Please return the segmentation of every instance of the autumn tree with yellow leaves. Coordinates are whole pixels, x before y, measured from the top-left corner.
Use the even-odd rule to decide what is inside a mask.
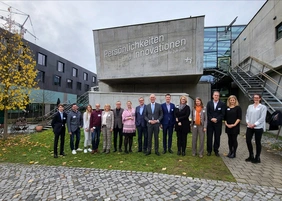
[[[37,71],[35,68],[36,64],[33,54],[30,49],[27,42],[22,39],[18,33],[11,33],[7,31],[2,29],[0,32],[0,98],[0,110],[4,110],[4,139],[7,139],[8,135],[8,110],[20,109],[24,109],[29,102],[29,96],[31,89],[35,87],[37,83],[36,81]]]

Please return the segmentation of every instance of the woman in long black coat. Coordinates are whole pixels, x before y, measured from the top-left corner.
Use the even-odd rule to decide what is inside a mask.
[[[177,155],[180,155],[185,156],[186,152],[187,140],[187,135],[190,131],[190,124],[189,120],[190,112],[190,108],[187,104],[187,97],[185,96],[181,96],[180,101],[180,105],[176,107],[174,114],[176,119],[175,130],[177,134],[177,144],[178,150]]]

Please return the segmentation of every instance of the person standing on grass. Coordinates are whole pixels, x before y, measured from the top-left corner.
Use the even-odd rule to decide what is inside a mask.
[[[171,96],[170,94],[166,94],[165,97],[165,103],[161,104],[163,113],[163,118],[161,122],[162,127],[163,131],[163,154],[164,154],[168,151],[169,153],[173,153],[172,149],[172,142],[173,130],[175,122],[174,112],[175,108],[175,105],[169,101],[171,101]]]
[[[104,109],[104,111],[102,111],[102,125],[103,141],[103,153],[107,153],[106,154],[110,153],[111,143],[112,133],[114,125],[114,115],[109,104],[105,104]]]
[[[136,107],[135,112],[135,122],[138,133],[138,152],[142,152],[142,148],[143,150],[143,152],[146,153],[147,149],[148,141],[147,124],[144,118],[144,114],[145,112],[146,106],[144,103],[144,99],[145,98],[141,97],[139,99],[139,106]],[[144,135],[144,140],[142,140],[143,138]]]
[[[102,109],[101,111],[100,108],[100,104],[96,104],[95,106],[95,110],[92,111],[90,118],[90,127],[92,142],[92,150],[91,154],[98,153],[98,148],[100,140],[101,126]]]
[[[58,111],[54,116],[52,120],[51,125],[53,129],[54,135],[54,158],[58,158],[58,154],[57,149],[59,139],[60,137],[60,155],[65,156],[64,149],[65,133],[66,129],[65,126],[67,119],[67,115],[64,111],[64,106],[61,104],[59,104],[58,107]]]
[[[116,107],[113,111],[114,117],[114,131],[113,129],[114,135],[114,139],[113,137],[114,143],[114,151],[112,152],[116,152],[117,150],[117,143],[119,137],[119,142],[118,146],[119,148],[119,152],[122,152],[122,148],[123,134],[122,114],[124,110],[125,109],[121,108],[121,102],[119,101],[116,102]]]
[[[136,134],[135,116],[135,110],[136,109],[132,108],[132,103],[131,101],[127,101],[127,109],[124,109],[124,110],[122,114],[123,129],[124,141],[125,153],[127,154],[132,151],[133,138]],[[127,147],[129,144],[129,149],[127,149]]]
[[[214,149],[215,155],[219,157],[220,138],[222,131],[222,122],[224,118],[226,109],[226,107],[225,103],[219,100],[220,96],[220,94],[218,91],[214,91],[213,94],[213,100],[209,101],[206,106],[207,110],[208,123],[207,128],[207,155],[211,157],[212,148]],[[214,139],[214,144],[213,141],[213,137]]]
[[[195,156],[197,155],[197,141],[199,137],[199,144],[200,146],[199,151],[198,153],[200,158],[202,158],[204,153],[204,146],[205,134],[207,126],[207,114],[206,109],[203,105],[201,98],[197,97],[196,97],[194,102],[194,106],[192,109],[191,115],[192,117],[191,127],[192,133],[192,155]]]
[[[228,97],[227,104],[227,108],[225,114],[225,132],[227,133],[228,137],[229,152],[227,156],[227,157],[231,158],[235,158],[236,156],[236,152],[238,145],[237,136],[239,135],[240,131],[240,122],[242,118],[242,111],[236,96],[232,95]]]
[[[266,106],[265,106],[260,103],[261,99],[261,95],[259,94],[254,94],[253,98],[254,104],[249,105],[246,114],[247,131],[246,132],[246,141],[249,153],[249,157],[245,160],[246,162],[259,163],[261,162],[260,158],[261,148],[261,140],[263,132],[265,131],[266,125],[265,125],[267,110]],[[252,138],[255,133],[256,152],[256,156],[254,157],[252,142]]]
[[[78,112],[78,106],[74,103],[72,106],[71,110],[68,114],[67,119],[67,123],[68,131],[70,135],[70,147],[72,151],[72,154],[76,154],[78,150],[79,151],[81,151],[83,150],[79,148],[80,138],[80,128],[84,127],[83,126],[83,119],[81,114],[79,110]],[[76,137],[75,145],[74,143],[74,137]]]
[[[89,125],[90,125],[90,118],[92,111],[92,106],[90,105],[88,105],[85,112],[84,111],[83,118],[84,135],[84,153],[90,152],[93,150],[89,147],[91,147],[91,133]]]
[[[186,96],[181,96],[180,99],[180,105],[178,106],[176,106],[175,113],[174,113],[176,120],[175,126],[175,130],[177,135],[177,144],[178,150],[177,155],[181,155],[184,156],[186,155],[187,137],[187,136],[190,131],[190,124],[189,120],[190,112],[190,108],[187,104],[187,100],[188,101]]]

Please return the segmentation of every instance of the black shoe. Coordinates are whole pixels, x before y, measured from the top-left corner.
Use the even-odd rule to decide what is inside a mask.
[[[160,153],[159,152],[155,152],[156,155],[159,156],[160,156]]]
[[[147,156],[151,154],[151,152],[146,152],[145,156],[146,155]]]
[[[128,151],[132,153],[133,152],[131,149]]]
[[[170,149],[168,149],[168,152],[172,154],[174,152]]]
[[[165,150],[161,153],[165,154],[167,152]]]
[[[66,154],[64,152],[59,155],[63,156],[66,156]]]
[[[119,152],[122,152],[122,150],[123,149],[119,148]]]
[[[106,149],[104,149],[102,153],[106,153]]]
[[[232,153],[227,157],[231,158],[235,158],[235,155],[236,154]]]
[[[215,152],[215,156],[220,157],[219,153],[217,152],[216,154]]]
[[[207,156],[211,156],[211,152],[209,152],[208,151]]]
[[[117,149],[114,149],[113,152],[117,152]]]
[[[177,151],[177,155],[181,155],[181,152],[179,151]]]
[[[58,155],[56,154],[54,154],[54,158],[58,158]]]
[[[255,157],[251,162],[257,164],[257,163],[261,163],[260,158],[259,157]]]
[[[128,154],[130,153],[126,150],[125,149],[124,153]]]
[[[143,153],[146,154],[148,152],[145,150],[143,150]]]
[[[182,156],[185,156],[186,155],[185,152],[182,152]]]
[[[138,150],[138,152],[142,152],[142,150]]]
[[[247,162],[251,162],[255,159],[254,158],[253,156],[250,156],[246,159],[244,160]]]
[[[229,152],[227,156],[227,157],[231,157],[230,156],[232,153],[233,152]]]

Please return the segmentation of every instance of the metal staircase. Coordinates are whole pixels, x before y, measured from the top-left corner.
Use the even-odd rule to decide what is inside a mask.
[[[254,94],[261,94],[262,98],[262,102],[266,105],[270,114],[277,110],[282,110],[282,84],[281,82],[282,74],[269,65],[257,59],[252,57],[248,57],[242,62],[237,66],[233,68],[230,68],[229,73],[230,76],[238,86],[245,95],[251,100]]]
[[[38,123],[44,126],[44,130],[45,129],[51,128],[51,123],[53,118],[57,111],[57,108],[56,108],[46,113],[43,117],[36,117],[40,119],[41,118],[41,121]],[[87,91],[78,98],[76,103],[79,107],[80,108],[86,107],[89,103],[89,98],[88,91]],[[71,110],[72,104],[64,104],[64,111],[67,112]]]

